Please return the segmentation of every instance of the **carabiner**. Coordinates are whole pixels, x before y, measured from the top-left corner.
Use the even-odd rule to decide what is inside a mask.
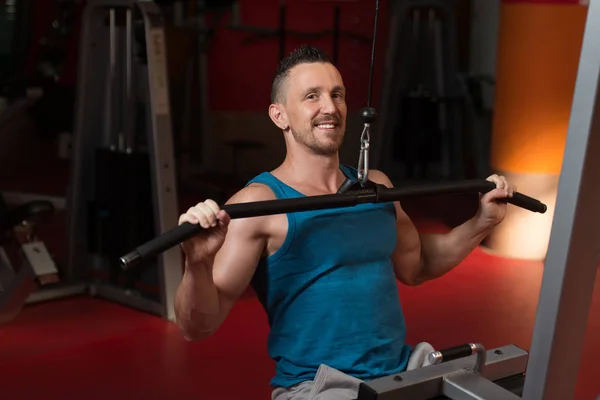
[[[363,186],[368,180],[369,164],[369,156],[368,158],[370,143],[370,139],[369,130],[370,126],[369,124],[365,124],[360,140],[361,140],[361,146],[359,158],[358,169],[358,179]]]

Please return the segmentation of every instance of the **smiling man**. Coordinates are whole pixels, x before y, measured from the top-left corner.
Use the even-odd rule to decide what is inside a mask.
[[[207,230],[182,244],[186,259],[184,276],[177,292],[175,307],[178,325],[187,340],[203,339],[216,331],[247,286],[252,285],[267,314],[270,327],[267,351],[276,364],[276,373],[271,382],[273,399],[355,399],[360,382],[404,371],[415,352],[406,342],[406,329],[396,281],[409,285],[415,285],[440,277],[458,265],[504,217],[506,205],[495,200],[513,195],[513,189],[503,177],[491,176],[498,188],[481,196],[479,211],[474,217],[447,234],[420,235],[398,202],[365,204],[347,208],[311,211],[232,220],[212,199],[201,202],[182,215],[179,221],[199,224]],[[341,75],[323,52],[313,47],[303,46],[282,60],[273,82],[269,116],[283,134],[287,149],[285,159],[275,170],[258,175],[227,202],[234,203],[301,197],[336,193],[346,178],[357,179],[357,169],[340,164],[338,152],[343,142],[347,114],[346,93]],[[370,181],[392,187],[388,176],[373,169],[369,176]]]
[[[326,55],[316,49],[308,47],[303,47],[281,62],[273,82],[269,114],[274,123],[283,131],[289,157],[300,151],[304,153],[308,152],[322,156],[335,156],[329,159],[334,170],[338,170],[336,155],[342,143],[344,136],[347,110],[345,100],[346,94],[342,78],[339,72],[328,60]],[[290,161],[286,160],[281,167],[287,167]],[[326,104],[322,101],[327,98]]]

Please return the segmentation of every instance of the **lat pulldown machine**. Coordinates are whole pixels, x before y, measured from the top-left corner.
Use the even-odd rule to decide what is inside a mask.
[[[182,275],[179,249],[172,249],[164,253],[138,274],[123,274],[115,261],[123,248],[165,231],[176,224],[178,207],[169,95],[167,59],[163,16],[158,6],[152,2],[133,0],[94,0],[89,2],[82,21],[78,90],[71,182],[68,205],[68,275],[73,280],[87,280],[90,292],[114,301],[172,319],[174,294]],[[158,293],[144,293],[134,284],[138,281],[145,281],[160,288]]]
[[[174,293],[182,275],[180,253],[177,248],[166,252],[150,262],[150,267],[139,273],[123,274],[118,265],[118,255],[128,248],[167,230],[176,224],[178,204],[172,139],[164,21],[160,9],[152,2],[133,0],[89,0],[82,18],[73,157],[67,205],[67,234],[68,258],[59,283],[46,285],[30,294],[33,287],[33,273],[20,280],[21,275],[9,274],[4,262],[0,266],[0,314],[8,321],[19,311],[24,302],[33,303],[87,292],[170,319],[174,319],[173,310]],[[144,293],[134,285],[139,280],[147,280],[159,287],[158,293]]]
[[[600,158],[595,156],[600,150],[600,107],[597,98],[600,81],[600,0],[590,0],[581,55],[548,252],[545,265],[530,354],[512,345],[486,351],[481,344],[470,344],[431,353],[429,359],[433,365],[363,383],[360,387],[358,400],[396,400],[408,398],[413,400],[438,398],[490,400],[494,399],[561,400],[573,398],[594,284],[600,246],[600,213],[596,210],[600,200],[600,186],[595,183],[600,164]],[[495,186],[488,181],[469,181],[458,184],[447,184],[391,189],[372,184],[365,179],[368,173],[368,160],[358,167],[361,173],[359,181],[349,184],[346,191],[333,195],[226,205],[224,209],[234,218],[303,211],[321,208],[348,207],[365,202],[393,201],[409,195],[457,192],[486,192]],[[143,261],[154,257],[201,231],[201,226],[185,223],[138,247],[121,258],[122,268],[128,270]],[[545,205],[526,196],[516,194],[510,202],[533,211],[546,212]],[[374,110],[366,108],[363,112],[365,127],[362,140],[362,155],[368,154],[368,130],[375,117]],[[524,380],[523,388],[514,382]]]
[[[89,0],[82,16],[74,139],[70,185],[67,198],[67,263],[61,271],[60,282],[46,284],[35,290],[35,275],[30,268],[22,268],[16,273],[12,272],[4,259],[0,259],[0,321],[10,321],[24,305],[85,293],[98,296],[169,319],[174,319],[173,305],[176,288],[181,279],[181,255],[178,249],[173,249],[150,261],[144,270],[125,274],[119,269],[118,256],[128,249],[176,225],[178,205],[172,137],[166,48],[163,15],[156,3],[140,0]],[[147,290],[148,286],[158,287],[158,292]],[[16,222],[29,219],[23,216]]]

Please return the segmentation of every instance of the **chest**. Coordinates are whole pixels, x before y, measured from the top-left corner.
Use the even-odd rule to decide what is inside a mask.
[[[303,264],[310,265],[327,264],[340,264],[363,263],[388,257],[393,253],[396,243],[396,222],[394,206],[390,204],[364,204],[346,208],[312,211],[278,216],[273,222],[272,235],[268,243],[267,256],[272,256],[281,250],[285,252],[287,257],[294,259],[301,259]]]

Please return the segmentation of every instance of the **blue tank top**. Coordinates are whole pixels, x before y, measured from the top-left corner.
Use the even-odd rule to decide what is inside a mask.
[[[286,387],[314,378],[321,362],[364,381],[404,371],[412,348],[405,343],[406,329],[391,258],[396,244],[396,221],[394,203],[379,203],[336,209],[309,211],[288,214],[288,233],[280,249],[270,256],[261,260],[251,284],[268,317],[270,328],[268,343],[269,356],[276,362],[276,374],[270,383],[274,387]],[[279,199],[305,196],[265,171],[249,182],[267,185]],[[341,164],[341,169],[348,178],[357,180],[356,170]]]

